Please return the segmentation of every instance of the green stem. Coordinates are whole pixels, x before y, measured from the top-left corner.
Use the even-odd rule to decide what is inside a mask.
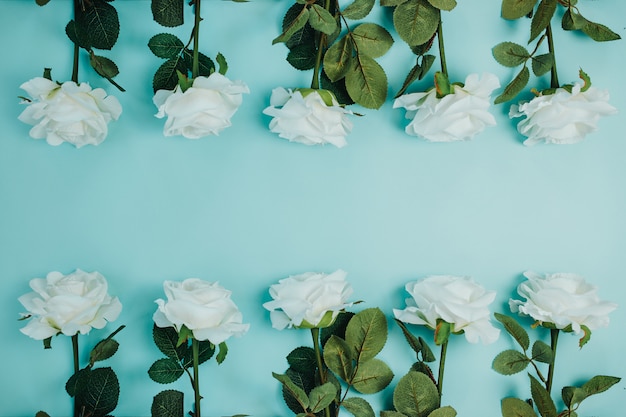
[[[325,42],[326,36],[323,32],[318,32],[316,35],[317,52],[311,86],[312,89],[320,89],[320,70],[323,57],[323,43]],[[330,11],[331,0],[325,0],[324,8],[328,11]]]
[[[194,40],[193,45],[192,75],[192,78],[195,79],[199,74],[199,29],[201,20],[200,13],[201,0],[194,0],[195,5],[194,14],[194,23],[193,36]]]
[[[78,373],[80,369],[79,362],[79,352],[78,337],[78,333],[71,337],[72,344],[73,356],[74,374]],[[74,417],[80,417],[80,410],[78,409],[78,405],[76,401],[76,397],[74,397]]]
[[[441,12],[439,12],[439,21],[437,33],[439,53],[440,57],[441,71],[446,77],[448,77],[448,73],[445,55],[445,49],[444,45],[442,25]]]
[[[553,355],[553,359],[549,366],[547,379],[546,384],[546,389],[550,394],[552,386],[554,370],[555,366],[556,352],[557,345],[559,333],[560,329],[550,329],[551,341],[551,347]]]
[[[443,382],[445,365],[446,355],[447,351],[448,341],[445,341],[441,346],[441,351],[439,367],[437,387],[440,401],[441,401],[442,396]]]
[[[77,43],[74,43],[73,54],[73,58],[72,73],[71,80],[76,83],[78,83],[79,59],[79,47]],[[80,0],[74,0],[74,20],[75,22],[80,12]]]
[[[200,404],[201,399],[199,385],[199,373],[198,369],[199,365],[199,342],[194,338],[192,338],[193,369],[193,373],[194,377],[193,379],[194,399],[195,402],[194,407],[194,417],[201,417]]]
[[[553,64],[551,70],[551,88],[557,88],[560,86],[559,83],[557,71],[555,51],[551,26],[549,23],[546,29],[546,36],[547,38],[549,51],[552,56],[553,60]]]
[[[326,380],[319,342],[320,328],[312,328],[311,331],[313,342],[314,351],[316,359],[319,375],[320,381],[320,385],[323,385],[326,381]],[[324,410],[324,417],[330,417],[330,409],[327,405]]]

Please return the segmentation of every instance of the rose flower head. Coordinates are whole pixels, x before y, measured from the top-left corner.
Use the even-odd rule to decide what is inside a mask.
[[[493,343],[498,339],[500,331],[491,324],[488,305],[494,301],[496,293],[492,291],[488,291],[468,277],[462,277],[443,275],[428,276],[421,280],[407,283],[405,287],[411,298],[406,299],[407,306],[404,310],[394,309],[395,318],[403,322],[420,325],[424,325],[434,330],[438,328],[439,320],[451,324],[451,333],[463,333],[469,343],[477,343],[480,339],[483,344]]]
[[[353,291],[352,286],[345,280],[347,273],[341,269],[329,274],[310,272],[285,278],[270,287],[269,291],[273,300],[263,304],[264,308],[270,311],[270,317],[273,327],[280,330],[286,328],[322,328],[330,326],[335,320],[339,312],[352,305],[347,301]]]

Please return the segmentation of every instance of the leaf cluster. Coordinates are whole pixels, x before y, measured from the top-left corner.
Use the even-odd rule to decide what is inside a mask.
[[[323,368],[321,372],[324,376],[322,383],[314,349],[307,347],[297,347],[287,357],[289,367],[284,374],[272,374],[282,384],[283,396],[287,405],[296,415],[314,417],[328,407],[331,411],[331,415],[336,416],[341,406],[356,417],[374,417],[375,413],[369,403],[361,397],[346,397],[351,389],[361,394],[370,394],[378,392],[387,387],[393,378],[393,372],[384,362],[376,357],[385,345],[387,338],[387,322],[384,314],[379,308],[370,308],[355,314],[344,312],[339,315],[333,326],[322,330],[320,340],[323,345],[321,359]]]
[[[348,20],[362,20],[369,14],[375,4],[375,0],[354,0],[344,8],[340,8],[337,0],[330,0],[330,11],[323,7],[324,0],[310,1],[297,0],[287,11],[283,19],[281,34],[273,40],[273,44],[284,43],[289,50],[287,60],[293,67],[299,70],[321,69],[321,74],[314,74],[313,88],[317,88],[317,77],[320,77],[322,87],[332,92],[341,104],[346,105],[356,103],[367,108],[377,109],[385,102],[388,86],[386,73],[376,60],[387,52],[393,43],[393,39],[387,30],[378,24],[370,23],[362,23],[352,28],[348,26]]]
[[[531,17],[529,44],[536,40],[533,51],[529,52],[527,48],[519,44],[511,42],[502,42],[495,46],[492,51],[497,62],[506,67],[514,68],[522,65],[521,70],[505,88],[502,94],[495,99],[496,105],[513,99],[527,86],[530,76],[530,71],[527,66],[530,60],[533,74],[538,77],[543,75],[552,70],[555,65],[553,53],[540,53],[539,48],[551,30],[551,22],[555,18],[557,9],[559,5],[565,9],[561,19],[561,29],[568,31],[578,31],[599,42],[616,40],[621,39],[619,35],[604,25],[592,21],[584,17],[577,6],[577,0],[503,0],[501,11],[503,18],[513,20],[527,16]]]
[[[554,361],[555,353],[550,346],[539,340],[535,341],[531,348],[529,335],[523,327],[513,318],[498,313],[494,316],[501,323],[508,334],[512,336],[521,348],[522,352],[512,349],[504,351],[497,355],[493,362],[492,366],[495,371],[504,375],[510,375],[518,373],[526,369],[530,363],[533,367],[538,377],[535,377],[529,373],[530,387],[532,402],[510,397],[503,399],[501,403],[502,417],[577,417],[576,411],[582,401],[590,396],[603,392],[619,382],[620,378],[609,376],[595,376],[579,387],[569,386],[564,387],[561,392],[562,399],[566,409],[558,413],[555,403],[545,385],[546,380],[540,371],[537,363],[552,365]],[[532,404],[537,408],[536,412]]]

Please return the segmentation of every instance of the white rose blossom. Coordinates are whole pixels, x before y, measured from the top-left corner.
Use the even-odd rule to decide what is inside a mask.
[[[477,344],[479,340],[484,344],[489,344],[494,342],[498,339],[500,331],[491,324],[488,305],[494,301],[496,293],[492,291],[488,291],[468,277],[462,277],[443,275],[433,275],[421,280],[407,283],[405,289],[412,297],[406,300],[407,307],[403,310],[393,309],[395,318],[403,322],[420,325],[424,325],[432,329],[436,328],[438,318],[451,324],[453,333],[463,332],[468,342]]]
[[[43,340],[61,333],[68,336],[73,336],[77,334],[88,334],[92,328],[101,329],[109,322],[116,320],[121,312],[122,306],[117,297],[113,298],[107,293],[108,287],[106,279],[98,272],[86,272],[79,269],[67,276],[59,272],[50,272],[45,279],[41,278],[35,278],[30,281],[30,286],[33,291],[22,296],[17,300],[30,312],[21,314],[31,320],[20,331],[30,337],[37,340]]]
[[[452,84],[453,92],[441,98],[437,97],[436,89],[425,92],[407,94],[397,98],[394,102],[393,108],[404,107],[407,111],[405,117],[411,120],[405,130],[408,135],[424,137],[427,141],[438,142],[446,142],[459,141],[473,138],[477,134],[483,131],[486,126],[494,126],[496,122],[494,117],[488,110],[491,104],[491,93],[500,86],[498,78],[494,74],[485,73],[479,78],[478,74],[471,74],[466,77],[464,86]]]
[[[21,85],[20,88],[26,91],[31,98],[24,98],[23,103],[28,105],[18,117],[21,122],[33,125],[29,133],[32,138],[39,139],[45,138],[48,144],[55,146],[67,142],[79,148],[85,145],[99,145],[106,138],[108,131],[108,123],[112,120],[117,120],[122,112],[122,108],[118,100],[113,96],[108,96],[102,88],[93,89],[86,83],[77,84],[71,81],[60,84],[43,77],[37,77]]]
[[[270,106],[263,110],[263,113],[273,117],[269,125],[270,131],[276,133],[281,137],[293,142],[297,142],[309,145],[326,144],[328,143],[340,148],[347,144],[346,137],[352,130],[353,125],[347,116],[353,113],[340,106],[333,94],[326,90],[303,89],[293,90],[280,87],[273,89],[270,100]]]
[[[199,341],[209,340],[213,345],[218,345],[232,336],[238,337],[243,335],[249,330],[249,324],[242,324],[242,314],[231,298],[231,291],[225,289],[216,282],[209,282],[194,278],[188,278],[181,282],[165,281],[163,285],[167,300],[159,299],[155,301],[158,307],[153,316],[153,320],[158,327],[174,327],[178,333],[184,326],[191,330],[195,339]]]
[[[329,274],[310,272],[285,278],[270,287],[269,291],[273,300],[263,304],[264,308],[270,311],[270,317],[273,327],[280,330],[287,328],[316,328],[328,327],[333,323],[340,311],[353,304],[347,301],[353,291],[352,287],[345,279],[347,275],[342,269]]]
[[[552,324],[558,329],[564,329],[570,326],[574,333],[579,334],[584,326],[591,330],[608,326],[609,322],[608,314],[617,308],[616,304],[600,300],[595,286],[590,285],[581,276],[570,273],[560,273],[541,275],[528,270],[524,275],[527,280],[518,285],[517,292],[525,301],[510,299],[509,304],[512,312],[531,317],[540,323],[547,323]]]
[[[523,117],[525,118],[517,124],[517,129],[520,133],[529,138],[524,141],[524,145],[532,145],[542,142],[556,144],[573,144],[582,141],[587,134],[596,130],[600,117],[617,113],[616,109],[608,103],[609,99],[609,94],[607,90],[600,90],[590,86],[586,91],[582,91],[582,86],[578,83],[573,86],[570,92],[563,88],[557,88],[553,94],[539,95],[530,101],[511,106],[509,114],[510,118]]]
[[[243,100],[242,94],[250,92],[248,86],[240,80],[232,81],[218,72],[214,72],[209,77],[199,76],[194,79],[191,87],[183,92],[178,84],[174,90],[158,90],[152,99],[158,110],[156,117],[161,118],[167,117],[163,132],[165,136],[172,136],[181,135],[190,139],[197,139],[204,136],[217,135],[226,128],[232,125],[230,118],[236,113]]]

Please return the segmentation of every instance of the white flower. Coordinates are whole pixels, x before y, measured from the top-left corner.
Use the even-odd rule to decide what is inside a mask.
[[[421,137],[434,142],[449,142],[470,139],[484,130],[485,126],[492,126],[496,124],[495,118],[488,110],[491,103],[491,93],[500,86],[499,80],[495,75],[486,73],[481,78],[476,74],[467,75],[464,86],[452,85],[453,93],[447,95],[442,98],[437,98],[435,89],[425,92],[415,93],[403,95],[394,101],[393,108],[403,107],[407,110],[406,118],[411,120],[405,130],[407,134]]]
[[[520,284],[517,289],[518,294],[526,300],[524,301],[510,299],[509,304],[512,312],[517,312],[521,315],[527,315],[541,323],[551,323],[558,329],[564,329],[571,325],[572,331],[577,334],[581,332],[581,326],[585,326],[590,330],[608,326],[609,322],[608,314],[617,308],[616,304],[600,300],[597,294],[597,288],[587,283],[581,276],[570,273],[560,273],[541,275],[530,271],[523,274],[528,280]]]
[[[50,272],[45,279],[35,278],[30,281],[30,286],[33,291],[18,298],[19,302],[28,310],[28,314],[24,313],[23,317],[30,317],[29,323],[19,330],[34,339],[43,340],[61,333],[70,336],[89,333],[92,328],[101,329],[109,322],[116,320],[121,311],[122,306],[117,297],[113,298],[107,293],[108,287],[106,279],[98,272],[89,273],[78,269],[74,272],[65,276],[59,272]]]
[[[353,304],[346,301],[353,291],[349,283],[345,281],[347,273],[341,269],[330,274],[316,273],[310,272],[285,278],[270,287],[269,291],[273,301],[263,303],[263,307],[270,311],[270,317],[273,327],[279,330],[292,327],[301,328],[328,327],[333,323],[340,311]]]
[[[587,134],[595,130],[600,116],[613,114],[618,111],[608,103],[609,95],[608,90],[601,90],[591,87],[583,92],[580,84],[575,84],[570,92],[563,88],[557,88],[553,94],[543,95],[534,98],[529,102],[523,102],[518,105],[512,105],[509,114],[510,118],[519,117],[525,117],[517,126],[518,131],[529,138],[524,141],[524,145],[533,145],[542,141],[555,144],[571,144],[581,142]]]
[[[181,135],[190,139],[195,139],[209,135],[218,135],[224,129],[232,125],[230,118],[235,114],[242,102],[242,93],[249,93],[249,89],[246,84],[239,80],[233,81],[216,72],[207,77],[201,76],[195,78],[191,87],[183,92],[178,84],[173,91],[167,90],[158,90],[152,100],[159,110],[155,117],[162,118],[167,117],[163,132],[165,136]]]
[[[329,143],[339,148],[348,144],[345,138],[351,131],[353,126],[347,115],[353,113],[340,106],[333,94],[326,90],[300,89],[293,91],[280,87],[273,89],[270,100],[270,106],[263,110],[263,113],[273,117],[269,125],[270,131],[277,133],[281,137],[293,142],[299,142],[307,145],[324,144]]]
[[[195,339],[199,341],[208,340],[216,346],[232,336],[241,336],[249,330],[249,324],[242,324],[242,314],[231,299],[231,292],[222,287],[216,282],[212,283],[195,278],[189,278],[181,282],[165,281],[163,287],[168,301],[159,298],[155,301],[158,307],[153,316],[153,320],[158,327],[174,327],[179,333],[183,326],[191,330]]]
[[[19,86],[30,95],[22,102],[29,105],[17,118],[22,122],[33,125],[29,133],[32,138],[39,139],[45,138],[50,145],[56,146],[66,142],[73,144],[78,148],[88,144],[98,145],[106,138],[108,131],[108,123],[112,120],[117,120],[122,111],[119,101],[113,96],[107,96],[105,91],[100,88],[93,89],[86,83],[77,84],[71,81],[60,84],[42,77],[37,77]]]
[[[405,287],[412,298],[406,299],[407,308],[403,310],[394,309],[394,314],[397,319],[403,322],[427,326],[432,329],[436,328],[438,318],[453,325],[452,333],[464,332],[467,341],[471,343],[477,343],[480,339],[484,345],[495,342],[499,336],[500,331],[490,323],[490,312],[487,306],[494,301],[496,293],[492,291],[487,291],[469,277],[462,277],[442,275],[428,277],[418,281],[407,283]]]

